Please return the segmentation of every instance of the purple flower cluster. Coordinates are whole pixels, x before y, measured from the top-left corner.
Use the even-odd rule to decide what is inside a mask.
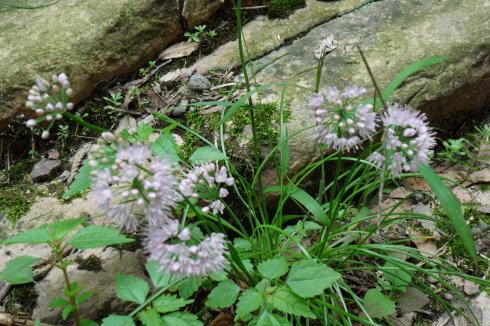
[[[401,106],[396,104],[389,107],[387,111],[382,116],[381,120],[385,129],[385,143],[384,141],[385,156],[375,151],[368,159],[374,164],[379,167],[385,166],[393,176],[398,176],[404,171],[417,171],[420,165],[428,163],[431,150],[435,145],[434,134],[432,130],[427,124],[425,114],[416,111],[407,106]]]
[[[353,105],[352,101],[368,92],[364,88],[354,85],[345,88],[342,92],[337,88],[332,86],[328,87],[319,93],[315,93],[310,97],[309,106],[315,113],[315,119],[317,126],[315,130],[316,136],[319,142],[337,150],[346,151],[354,150],[358,149],[366,138],[371,138],[375,131],[376,127],[376,115],[373,111],[373,106],[369,104],[365,104]]]
[[[55,121],[62,119],[63,113],[67,110],[72,110],[74,106],[68,99],[74,94],[66,74],[62,73],[59,76],[53,75],[52,80],[53,84],[50,83],[42,78],[37,78],[34,86],[29,90],[29,94],[26,103],[26,107],[32,109],[38,117],[34,119],[30,119],[26,122],[26,126],[32,128],[43,122],[49,122],[47,129],[44,130],[41,136],[44,140],[49,137],[49,131]]]

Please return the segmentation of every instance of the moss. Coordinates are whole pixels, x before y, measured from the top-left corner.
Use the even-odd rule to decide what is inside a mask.
[[[29,173],[33,165],[32,161],[21,161],[17,163],[12,165],[5,171],[5,175],[8,180],[9,183],[17,183],[23,181],[28,173]]]
[[[285,18],[289,16],[293,11],[299,8],[305,7],[307,1],[303,0],[270,0],[268,7],[268,11],[267,13],[270,18]]]
[[[6,216],[9,221],[14,223],[20,219],[24,215],[29,211],[36,196],[36,190],[27,180],[26,182],[20,183],[12,187],[9,186],[0,188],[0,212]]]
[[[259,104],[254,106],[254,110],[256,119],[257,133],[259,145],[264,148],[276,145],[279,137],[278,129],[279,113],[276,103],[269,103],[267,104]],[[196,110],[187,114],[184,121],[185,125],[206,138],[211,140],[218,137],[220,118],[219,112],[202,115]],[[244,106],[239,108],[237,113],[226,124],[227,142],[228,148],[237,147],[240,140],[247,136],[247,128],[251,123],[248,106]],[[184,160],[188,159],[196,149],[204,144],[198,137],[189,132],[185,132],[183,135],[184,144],[180,147],[180,155]],[[290,119],[291,113],[289,110],[284,110],[285,123]],[[251,148],[247,145],[244,150],[250,152]],[[229,154],[233,154],[233,150],[231,150]]]
[[[5,310],[9,313],[15,315],[22,313],[29,315],[31,315],[34,310],[36,306],[37,296],[33,283],[28,284],[16,285],[10,291],[5,299],[4,304]]]
[[[74,261],[78,264],[78,269],[80,270],[84,270],[96,272],[103,270],[101,260],[100,258],[93,254],[92,254],[85,258],[85,259],[80,256],[77,256]]]

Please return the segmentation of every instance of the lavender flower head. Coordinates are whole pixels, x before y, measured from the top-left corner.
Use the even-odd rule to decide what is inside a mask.
[[[123,229],[134,232],[146,216],[149,224],[155,224],[162,220],[168,219],[171,209],[180,199],[177,189],[178,183],[175,173],[175,169],[171,162],[153,156],[147,146],[141,145],[131,145],[118,149],[114,164],[109,168],[98,170],[94,177],[94,191],[97,195],[98,203],[102,209],[106,210],[108,217],[112,219]]]
[[[26,123],[27,127],[32,128],[41,123],[46,121],[49,122],[48,128],[44,130],[41,137],[45,139],[49,137],[49,131],[55,121],[62,119],[64,111],[72,110],[75,105],[68,100],[74,94],[66,74],[62,73],[59,75],[53,75],[52,80],[52,84],[42,78],[37,78],[34,86],[29,90],[29,94],[26,102],[26,106],[34,111],[37,116],[35,119],[29,119]]]
[[[356,85],[347,86],[342,93],[336,87],[330,86],[318,94],[316,93],[310,97],[309,106],[315,113],[315,118],[317,126],[315,130],[316,136],[319,142],[337,150],[346,151],[354,150],[359,148],[363,140],[367,138],[371,139],[376,129],[376,115],[373,111],[373,106],[369,104],[360,104],[356,106],[352,105],[352,100],[364,95],[367,91],[363,88]]]
[[[220,233],[213,233],[203,239],[200,243],[196,244],[195,239],[191,239],[191,231],[187,228],[179,229],[179,223],[175,220],[168,219],[166,220],[161,220],[156,224],[147,228],[144,246],[149,255],[149,259],[159,262],[161,268],[173,274],[181,275],[186,277],[193,276],[204,276],[216,272],[222,271],[227,262],[225,255],[227,251],[225,245],[224,235]]]
[[[431,150],[435,145],[434,133],[427,123],[425,114],[416,111],[407,106],[401,106],[396,104],[390,106],[381,119],[385,130],[385,147],[386,157],[377,152],[373,153],[368,159],[380,168],[385,165],[393,176],[398,176],[404,171],[417,171],[420,165],[428,163]]]
[[[220,167],[212,163],[205,164],[196,166],[190,171],[186,175],[180,184],[179,189],[182,195],[199,199],[205,203],[205,206],[201,209],[205,212],[212,211],[213,214],[223,214],[225,206],[221,199],[227,197],[229,192],[225,186],[232,186],[234,183],[234,179],[229,175],[225,166]]]

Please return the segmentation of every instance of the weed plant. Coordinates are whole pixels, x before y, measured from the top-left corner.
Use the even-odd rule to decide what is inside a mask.
[[[352,325],[356,324],[377,325],[389,323],[395,314],[399,298],[410,287],[425,292],[440,311],[455,309],[442,293],[450,293],[468,307],[467,301],[449,278],[457,276],[488,287],[488,281],[465,273],[440,256],[426,256],[410,245],[410,239],[391,240],[383,231],[402,223],[414,223],[431,217],[418,213],[396,211],[402,201],[388,207],[382,207],[384,186],[407,177],[422,177],[428,183],[470,260],[477,260],[478,254],[459,202],[428,165],[434,136],[423,115],[407,107],[389,102],[391,94],[411,74],[443,61],[446,57],[431,57],[415,63],[403,70],[382,93],[364,59],[365,64],[376,91],[374,99],[364,98],[365,88],[352,85],[340,91],[335,87],[320,88],[320,80],[326,49],[320,49],[316,78],[309,105],[315,113],[315,122],[290,135],[285,122],[287,118],[286,97],[290,90],[301,87],[293,82],[253,85],[253,73],[244,68],[248,65],[241,29],[241,2],[236,1],[237,35],[246,93],[239,100],[199,103],[193,106],[216,105],[221,106],[218,139],[207,139],[195,130],[163,114],[153,113],[154,117],[167,124],[160,130],[142,122],[137,128],[113,134],[89,123],[70,112],[69,83],[66,75],[54,76],[52,84],[40,79],[30,94],[29,105],[39,117],[27,122],[33,128],[41,126],[45,135],[58,119],[70,119],[102,136],[64,196],[67,200],[92,188],[110,221],[126,232],[141,237],[149,259],[145,266],[152,284],[132,275],[114,274],[116,295],[135,308],[127,315],[110,314],[101,321],[101,325],[203,325],[204,311],[228,310],[234,312],[234,321],[251,325]],[[80,316],[79,304],[90,299],[91,293],[83,292],[83,285],[71,282],[65,269],[73,262],[64,253],[71,248],[84,249],[130,242],[128,238],[112,228],[92,225],[85,218],[75,218],[40,227],[14,236],[2,244],[49,244],[54,254],[46,263],[62,270],[65,277],[64,297],[52,298],[50,306],[61,309],[63,319],[71,318],[76,325],[98,325]],[[250,123],[253,164],[252,176],[241,174],[227,152],[227,122],[240,117]],[[261,106],[253,103],[252,96],[272,87],[280,89],[276,141],[265,158],[260,152],[261,131],[257,119]],[[288,141],[311,129],[317,136],[322,157],[291,175]],[[33,282],[33,267],[40,263],[37,257],[21,256],[9,261],[0,277],[13,285]],[[187,157],[182,157],[171,131],[176,127],[190,134],[202,144]],[[262,175],[272,161],[278,176],[275,184],[263,184]],[[314,192],[307,192],[302,186],[316,174],[323,176]],[[428,278],[437,280],[438,290],[428,284]],[[293,204],[298,208],[293,214],[285,208]],[[333,176],[327,178],[329,167],[333,167]],[[121,101],[114,96],[107,101]]]

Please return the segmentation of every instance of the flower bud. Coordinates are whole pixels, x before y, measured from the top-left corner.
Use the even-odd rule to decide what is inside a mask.
[[[49,132],[48,130],[44,130],[41,135],[42,140],[43,139],[47,139],[49,136]]]

